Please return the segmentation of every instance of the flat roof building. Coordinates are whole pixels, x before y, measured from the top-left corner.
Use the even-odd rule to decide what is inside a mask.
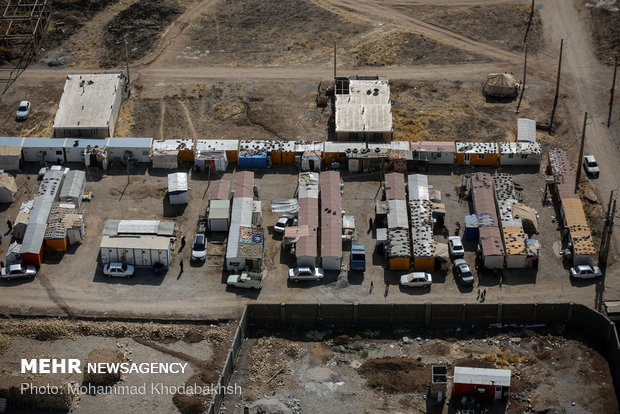
[[[113,137],[124,94],[124,75],[118,74],[96,74],[68,75],[65,84],[58,108],[53,126],[54,137]]]

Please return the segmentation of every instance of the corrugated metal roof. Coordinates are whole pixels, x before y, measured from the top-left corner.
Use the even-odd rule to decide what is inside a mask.
[[[535,142],[537,141],[536,132],[536,121],[531,119],[523,118],[517,118],[517,141],[522,141]]]
[[[486,173],[476,173],[471,176],[470,181],[472,189],[472,196],[473,204],[476,214],[486,214],[490,216],[493,221],[494,225],[498,224],[495,201],[493,191],[493,182],[490,174]]]
[[[312,198],[299,198],[298,226],[308,226],[309,234],[307,237],[300,237],[296,246],[296,257],[317,256],[317,229],[319,224],[318,211],[318,199]]]
[[[153,138],[135,137],[129,137],[123,138],[117,137],[113,137],[108,139],[108,147],[113,148],[138,148],[151,149]]]
[[[65,148],[78,148],[82,149],[89,146],[94,147],[107,147],[109,138],[67,138],[62,146]]]
[[[228,219],[230,215],[230,200],[226,199],[227,200],[211,200],[209,204],[209,219]]]
[[[584,212],[582,203],[579,198],[569,198],[562,200],[562,205],[561,207],[563,211],[566,225],[567,227],[576,226],[589,226]]]
[[[39,186],[38,190],[37,195],[48,195],[54,198],[58,195],[62,184],[65,177],[64,175],[64,171],[52,170],[47,170]]]
[[[559,176],[570,174],[572,170],[569,156],[568,152],[564,149],[558,148],[552,148],[548,150],[548,161],[551,166],[552,174],[557,180]]]
[[[215,181],[211,182],[208,190],[207,197],[208,200],[224,200],[229,199],[230,191],[230,181],[222,179]]]
[[[168,174],[168,192],[171,194],[177,194],[188,191],[188,174],[184,172],[179,172]]]
[[[411,257],[411,246],[409,238],[409,229],[405,228],[398,228],[394,229],[388,229],[387,234],[387,253],[388,257],[392,258],[397,257]]]
[[[493,226],[484,226],[479,228],[480,243],[482,246],[482,251],[485,256],[490,256],[497,255],[504,256],[504,251],[502,243],[502,239],[500,234],[499,227]]]
[[[509,255],[527,255],[527,237],[523,231],[523,228],[519,226],[504,226],[502,229],[504,239],[506,254]]]
[[[21,144],[20,146],[10,145],[0,145],[0,156],[5,156],[21,157],[21,153],[22,149]]]
[[[254,193],[253,194],[254,180],[254,172],[250,171],[237,171],[234,176],[235,183],[234,184],[234,197],[248,197],[252,198]]]
[[[574,226],[570,228],[570,239],[573,245],[573,250],[574,254],[579,255],[595,255],[596,251],[594,247],[590,228],[586,226]]]
[[[574,198],[579,198],[579,197],[575,190],[576,188],[576,179],[575,175],[571,172],[557,177],[555,181],[557,192],[561,202],[567,199]]]
[[[0,137],[0,145],[5,146],[3,145],[14,146],[22,146],[24,139],[24,137]]]
[[[426,226],[419,226],[411,228],[411,238],[412,252],[414,257],[425,257],[434,256],[435,252],[435,248],[436,244],[433,239],[433,230],[431,224]]]
[[[294,152],[318,151],[323,151],[324,147],[324,142],[320,141],[294,141]]]
[[[362,142],[345,142],[329,141],[324,142],[324,153],[344,153],[348,149],[358,149],[358,150],[367,148],[366,143]]]
[[[33,253],[38,254],[41,250],[47,226],[47,222],[53,203],[53,197],[47,196],[36,196],[34,202],[28,221],[26,232],[25,232],[22,244],[21,253]]]
[[[407,208],[407,202],[404,200],[388,200],[389,208],[387,217],[388,223],[388,228],[391,229],[401,228],[402,229],[408,229],[409,227]]]
[[[438,152],[455,153],[455,142],[449,141],[412,141],[410,147],[412,151],[429,152]]]
[[[321,209],[321,257],[342,257],[342,225],[343,221],[341,212],[342,208],[342,203],[340,189],[340,173],[336,171],[326,171],[320,173]]]
[[[456,149],[457,153],[490,154],[498,154],[498,147],[497,143],[485,142],[456,142]]]
[[[427,175],[417,174],[410,174],[408,177],[408,190],[409,200],[429,200],[428,179]]]
[[[153,152],[170,152],[168,151],[177,152],[180,150],[192,150],[194,146],[194,141],[190,139],[171,139],[169,140],[157,140],[153,141],[152,146]]]
[[[368,149],[373,150],[373,151],[378,148],[389,150],[400,151],[410,151],[410,145],[409,141],[387,141],[389,142],[373,143],[368,143]]]
[[[27,148],[53,148],[62,149],[65,142],[65,138],[48,138],[32,137],[28,137],[23,139],[22,147],[26,149]]]
[[[307,198],[311,198],[318,199],[319,193],[319,174],[314,172],[303,172],[299,174],[298,183],[299,181],[298,192],[298,199]]]
[[[100,248],[139,249],[166,250],[170,248],[170,238],[160,236],[146,235],[130,237],[112,237],[104,235],[100,244]]]
[[[108,236],[139,234],[149,234],[163,236],[172,236],[174,232],[175,223],[171,221],[143,220],[120,220],[110,219],[105,221],[102,234]]]
[[[335,116],[336,132],[391,132],[393,128],[389,81],[385,80],[349,80],[349,95],[339,94],[335,94]]]
[[[226,258],[234,258],[239,257],[238,254],[240,227],[252,227],[252,215],[254,208],[254,202],[253,197],[235,197],[233,201],[227,248],[226,253]]]
[[[223,139],[221,140],[197,140],[196,145],[196,151],[234,151],[238,150],[239,146],[239,140],[231,140]]]
[[[542,148],[541,144],[534,142],[504,142],[499,144],[500,146],[500,151],[502,155],[506,154],[529,155],[538,155],[542,154]]]
[[[287,148],[291,148],[287,144],[288,141],[278,140],[240,140],[239,143],[239,150],[253,150],[257,151],[264,150],[268,152],[282,152]]]
[[[511,378],[511,371],[502,369],[473,368],[469,367],[454,367],[454,377],[453,382],[456,384],[488,385],[508,387],[510,386]]]
[[[386,200],[406,200],[404,174],[395,172],[391,173],[385,174],[385,188]]]
[[[82,197],[83,190],[85,186],[86,179],[85,172],[80,170],[71,170],[66,176],[62,185],[60,193],[60,198],[65,199],[69,197],[75,199]]]

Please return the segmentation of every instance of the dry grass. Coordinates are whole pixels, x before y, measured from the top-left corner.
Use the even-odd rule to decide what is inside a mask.
[[[495,353],[485,354],[484,359],[489,362],[493,363],[497,366],[513,366],[518,364],[527,363],[530,361],[530,358],[526,355],[521,354],[517,352],[511,351],[504,351],[496,349]]]
[[[10,346],[12,342],[12,338],[10,336],[0,333],[0,354],[3,354]]]
[[[135,124],[134,117],[134,101],[130,99],[125,99],[121,107],[114,135],[123,137],[130,136],[133,128]]]

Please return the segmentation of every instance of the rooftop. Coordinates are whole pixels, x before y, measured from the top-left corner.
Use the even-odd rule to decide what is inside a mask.
[[[336,94],[335,104],[336,110],[335,120],[336,126],[336,132],[391,132],[393,128],[389,81],[387,80],[355,80],[353,79],[349,81],[349,94]]]
[[[498,153],[498,144],[490,142],[466,142],[462,143],[456,143],[456,151],[459,153],[472,153],[477,154]]]
[[[446,152],[455,153],[455,142],[449,141],[415,141],[410,143],[412,151],[431,152]]]
[[[234,174],[234,198],[242,197],[253,198],[254,195],[253,191],[254,183],[254,173],[251,171],[239,171]]]
[[[394,172],[392,173],[385,174],[385,188],[386,200],[406,200],[405,188],[405,184],[404,175],[401,173]]]
[[[454,383],[462,384],[485,385],[492,385],[509,387],[511,379],[511,370],[501,369],[475,368],[467,367],[454,367]]]

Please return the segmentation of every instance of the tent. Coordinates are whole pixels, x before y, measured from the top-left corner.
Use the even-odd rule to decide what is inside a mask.
[[[488,75],[483,87],[483,92],[485,96],[502,97],[516,97],[519,89],[519,85],[512,74],[504,73],[492,73]]]
[[[14,201],[14,197],[17,191],[17,186],[14,178],[10,175],[6,173],[2,173],[0,176],[0,203],[11,203]]]
[[[448,244],[444,243],[436,243],[435,247],[435,267],[443,271],[448,271],[449,267],[451,260],[450,260]]]
[[[512,211],[513,217],[521,219],[523,226],[525,232],[529,235],[538,234],[538,215],[537,211],[523,204],[516,203],[512,205]]]

